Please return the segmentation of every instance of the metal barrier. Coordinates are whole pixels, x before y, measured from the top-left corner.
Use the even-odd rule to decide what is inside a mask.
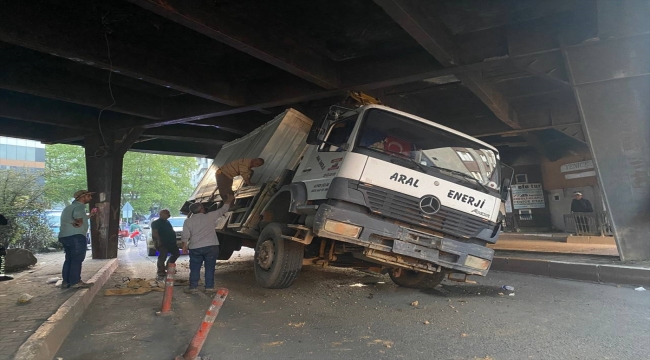
[[[595,212],[593,213],[579,213],[565,214],[564,216],[565,228],[567,232],[572,232],[579,236],[614,236],[609,218],[607,212]]]

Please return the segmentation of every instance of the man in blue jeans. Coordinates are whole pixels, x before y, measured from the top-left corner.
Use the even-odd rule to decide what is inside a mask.
[[[77,289],[91,286],[81,280],[81,275],[82,263],[86,256],[86,234],[88,230],[88,223],[89,217],[86,213],[85,205],[92,200],[92,192],[85,190],[80,190],[74,193],[74,201],[62,211],[61,218],[60,231],[58,237],[64,248],[65,254],[65,259],[62,271],[62,289],[72,288]]]
[[[219,209],[213,212],[206,213],[205,209],[201,203],[195,203],[190,206],[192,216],[185,221],[183,226],[182,239],[183,252],[186,253],[189,247],[190,265],[190,286],[185,292],[191,294],[197,293],[197,289],[200,276],[201,267],[205,265],[205,293],[213,293],[216,291],[214,287],[214,275],[217,259],[219,252],[219,242],[215,230],[217,221],[229,210],[230,206],[234,203],[235,197],[228,195],[223,206]]]

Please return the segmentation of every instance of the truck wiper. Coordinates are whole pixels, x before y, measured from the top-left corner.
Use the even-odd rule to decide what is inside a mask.
[[[430,167],[441,170],[449,172],[456,175],[462,176],[463,178],[472,180],[481,187],[486,194],[490,193],[489,189],[479,181],[479,180],[472,176],[467,174],[460,171],[445,168],[434,165],[430,165]]]
[[[400,153],[396,153],[382,149],[374,148],[363,146],[358,146],[361,148],[367,149],[372,151],[376,151],[396,158],[409,161],[416,165],[422,172],[427,173],[426,167],[414,160],[409,157],[404,155]]]

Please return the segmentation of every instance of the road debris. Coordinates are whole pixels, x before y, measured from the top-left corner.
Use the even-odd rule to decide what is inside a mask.
[[[502,288],[504,290],[510,291],[514,291],[516,289],[512,286],[507,285],[503,285]]]
[[[48,284],[54,284],[58,282],[58,281],[62,279],[58,277],[52,277],[54,278],[50,278],[45,282]]]
[[[276,342],[263,343],[262,346],[267,347],[274,347],[282,345],[285,342],[283,341],[274,341]]]
[[[426,319],[423,323],[423,324],[428,325],[431,323],[427,320]]]
[[[413,306],[418,306],[419,302],[416,300],[417,301],[413,301],[410,305]]]
[[[515,296],[515,293],[512,293],[508,294],[508,296],[513,297]]]
[[[373,341],[368,343],[368,345],[377,345],[379,344],[384,346],[387,348],[391,348],[394,346],[394,342],[389,340],[374,339]]]
[[[27,293],[21,294],[17,301],[19,303],[26,303],[32,300],[34,296],[31,295]]]
[[[462,332],[461,337],[466,337],[469,335],[465,333],[463,333]]]
[[[638,287],[634,289],[637,291],[645,291],[647,290],[643,287]]]
[[[288,322],[288,326],[294,327],[296,328],[300,328],[304,326],[305,324],[305,322],[301,322],[297,323],[290,322],[289,324]]]
[[[499,292],[498,294],[499,296],[503,296],[506,295],[502,292]]]

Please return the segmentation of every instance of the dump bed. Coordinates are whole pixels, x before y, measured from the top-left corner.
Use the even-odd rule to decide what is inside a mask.
[[[254,174],[251,181],[256,185],[240,191],[254,192],[264,183],[277,180],[285,169],[293,169],[299,161],[307,146],[305,142],[313,121],[295,109],[288,109],[270,121],[246,135],[223,146],[216,157],[213,163],[197,186],[189,201],[207,201],[213,194],[216,188],[215,172],[220,167],[232,161],[243,158],[262,158],[266,161],[262,167],[255,169]],[[236,177],[232,187],[236,192],[242,184],[241,177]],[[218,194],[214,199],[219,199]]]

